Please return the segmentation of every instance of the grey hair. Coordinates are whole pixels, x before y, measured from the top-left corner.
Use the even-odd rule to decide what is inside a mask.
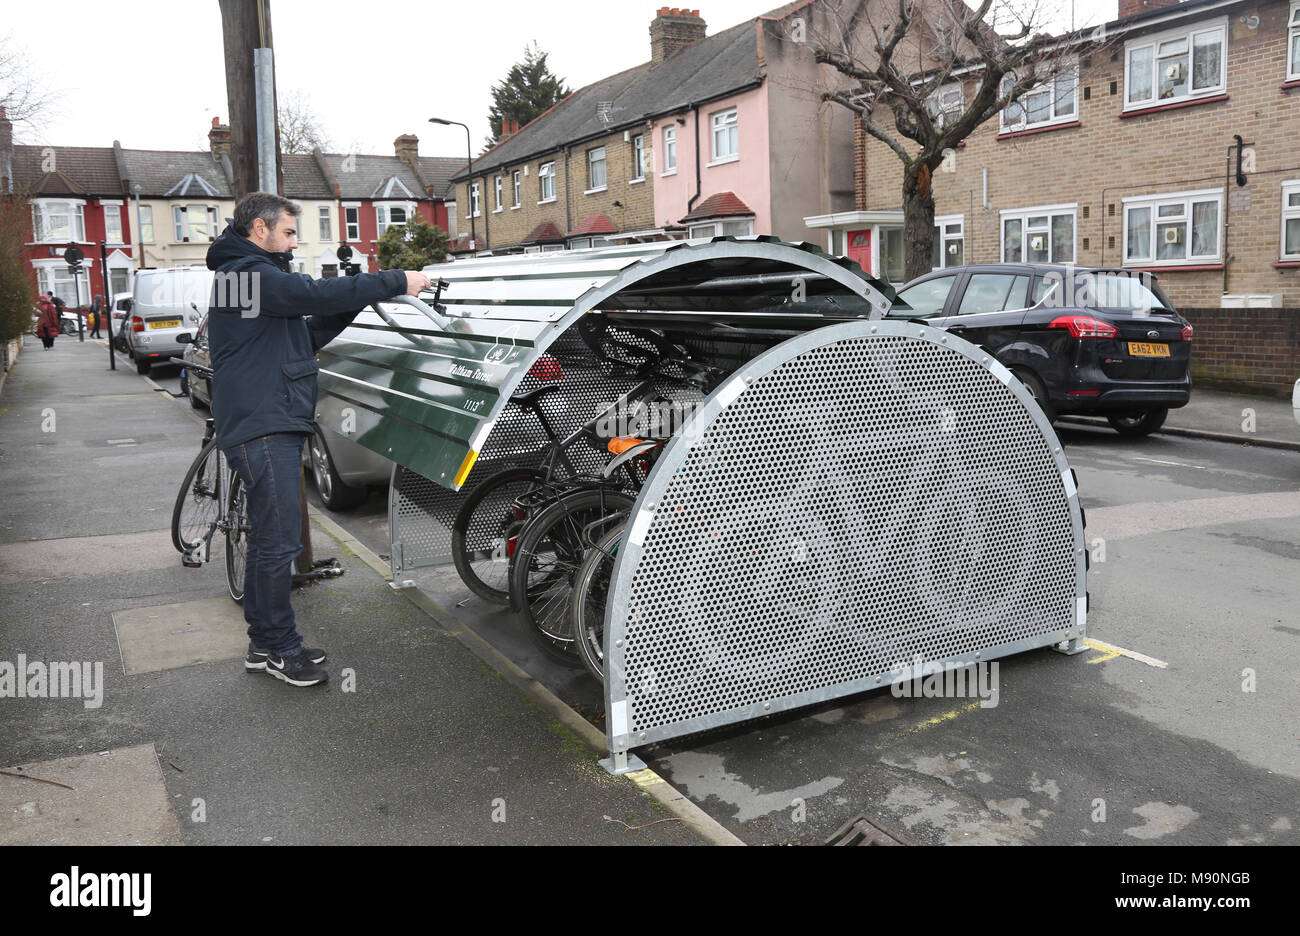
[[[301,206],[276,194],[258,191],[250,193],[240,200],[236,206],[232,221],[235,232],[242,237],[248,237],[251,233],[253,222],[260,217],[270,229],[274,227],[282,212],[287,213],[296,219],[301,213]]]

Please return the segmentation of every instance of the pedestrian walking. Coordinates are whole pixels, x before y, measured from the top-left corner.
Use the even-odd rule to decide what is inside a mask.
[[[313,433],[318,369],[313,353],[339,335],[368,304],[405,294],[414,296],[432,284],[423,273],[398,270],[321,280],[291,271],[300,206],[275,194],[256,192],[245,196],[236,206],[232,221],[208,249],[206,265],[229,281],[240,278],[237,288],[215,289],[209,306],[208,335],[213,372],[211,405],[218,443],[247,492],[250,532],[246,562],[243,608],[250,642],[245,662],[246,671],[263,671],[296,687],[326,682],[325,651],[303,647],[290,601],[294,560],[301,551],[300,458],[304,440]]]
[[[102,295],[95,295],[90,310],[90,317],[89,324],[91,338],[100,338],[99,328],[105,305]]]
[[[55,337],[61,333],[61,328],[58,310],[54,303],[47,297],[42,297],[38,303],[40,317],[37,325],[36,334],[41,339],[45,350],[53,347]]]

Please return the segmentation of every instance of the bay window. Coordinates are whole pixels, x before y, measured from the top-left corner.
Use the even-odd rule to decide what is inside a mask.
[[[1076,205],[1062,205],[1002,212],[1002,262],[1050,263],[1073,263],[1075,259],[1075,231]]]
[[[750,236],[753,232],[753,219],[744,220],[730,220],[693,224],[689,227],[688,238],[710,238],[720,236]]]
[[[1226,22],[1221,21],[1212,26],[1164,33],[1135,40],[1126,45],[1125,62],[1125,109],[1131,109],[1180,102],[1223,92],[1226,87]]]
[[[85,242],[84,201],[76,200],[57,200],[39,199],[32,202],[34,241],[39,242]]]
[[[382,236],[389,226],[397,226],[406,224],[408,220],[414,212],[414,206],[407,204],[378,204],[376,208],[377,236]]]
[[[1125,264],[1172,265],[1218,261],[1220,257],[1220,225],[1222,201],[1222,188],[1166,195],[1130,197],[1124,198],[1124,260]]]
[[[200,242],[215,239],[218,232],[217,225],[217,208],[203,205],[173,206],[175,242]]]

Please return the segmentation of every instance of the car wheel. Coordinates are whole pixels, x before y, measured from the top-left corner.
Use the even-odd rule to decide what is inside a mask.
[[[309,439],[309,456],[314,482],[323,504],[330,510],[346,509],[359,503],[365,498],[365,489],[350,486],[343,482],[335,469],[326,444],[318,429]]]
[[[201,408],[203,404],[198,397],[195,390],[195,382],[187,379],[186,383],[187,385],[186,390],[191,407],[197,409]]]
[[[135,360],[135,364],[138,374],[142,375],[146,375],[150,374],[151,364],[148,360],[142,358]]]
[[[1044,384],[1036,375],[1026,370],[1018,369],[1013,372],[1024,385],[1045,415],[1049,423],[1055,422],[1056,412],[1049,399]]]
[[[1117,432],[1123,435],[1136,437],[1148,435],[1161,427],[1167,416],[1168,408],[1158,408],[1147,410],[1139,410],[1123,413],[1111,414],[1107,416],[1108,421]]]
[[[182,370],[180,376],[180,393],[186,396],[190,396],[190,388],[188,378],[188,376],[184,370]]]

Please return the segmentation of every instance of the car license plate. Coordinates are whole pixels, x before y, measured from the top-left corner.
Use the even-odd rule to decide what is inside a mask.
[[[1133,356],[1138,357],[1170,357],[1170,350],[1168,345],[1163,343],[1152,343],[1128,342],[1129,353]]]
[[[157,320],[149,322],[149,327],[152,329],[181,327],[181,320]]]

